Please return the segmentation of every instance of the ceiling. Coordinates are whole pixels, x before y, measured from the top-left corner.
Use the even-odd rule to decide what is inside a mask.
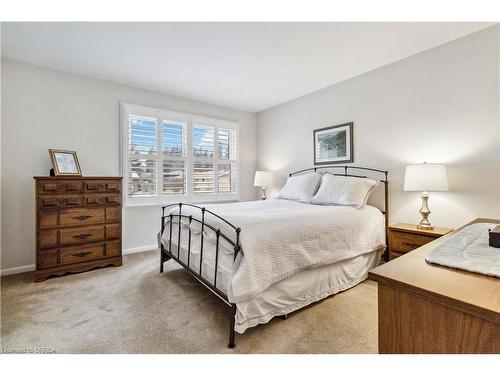
[[[493,23],[470,23],[2,23],[2,56],[13,59],[97,78],[108,80],[253,112],[258,112],[333,84],[434,47],[487,27]]]

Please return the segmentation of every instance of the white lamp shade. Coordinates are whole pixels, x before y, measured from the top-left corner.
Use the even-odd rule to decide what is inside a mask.
[[[424,164],[409,165],[406,167],[404,183],[404,191],[448,191],[449,189],[446,168],[445,164],[434,164],[422,163]]]
[[[272,181],[272,175],[270,172],[264,171],[256,171],[255,176],[254,182],[254,186],[261,187],[267,187],[271,185]]]

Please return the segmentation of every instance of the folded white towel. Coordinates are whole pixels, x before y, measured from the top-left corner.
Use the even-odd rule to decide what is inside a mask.
[[[500,248],[490,247],[488,229],[494,228],[497,224],[483,223],[477,223],[469,226],[458,232],[430,251],[426,258],[427,262],[487,275],[491,276],[500,277]]]

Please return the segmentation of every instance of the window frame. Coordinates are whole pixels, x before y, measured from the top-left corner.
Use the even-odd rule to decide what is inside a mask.
[[[125,207],[154,205],[154,206],[179,202],[188,203],[194,203],[236,201],[240,199],[240,141],[239,122],[203,116],[121,102],[120,107],[120,168],[123,178],[123,202]],[[129,154],[128,145],[129,115],[156,119],[157,128],[156,177],[156,194],[151,196],[129,195]],[[162,142],[163,124],[166,120],[186,124],[186,157],[169,157],[163,153]],[[164,160],[185,160],[186,166],[186,194],[163,195],[163,164]],[[212,159],[193,156],[192,133],[194,125],[211,126],[214,132],[214,155]],[[213,193],[193,194],[193,162],[198,161],[209,161],[213,161],[213,174],[214,178]],[[218,144],[218,137],[219,129],[227,129],[236,132],[236,159],[232,161],[230,154],[228,159],[219,159]],[[230,164],[236,163],[236,192],[219,192],[219,164]]]

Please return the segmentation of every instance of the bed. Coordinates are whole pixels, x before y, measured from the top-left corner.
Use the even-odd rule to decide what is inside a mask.
[[[312,204],[283,199],[271,199],[262,201],[198,205],[182,203],[163,206],[159,237],[160,255],[160,272],[163,272],[163,262],[173,259],[231,308],[231,318],[228,347],[234,348],[235,332],[242,333],[248,328],[265,323],[275,317],[284,317],[291,312],[354,286],[366,279],[369,270],[378,265],[386,246],[388,206],[388,186],[387,171],[370,168],[334,165],[311,168],[292,173],[290,177],[314,171],[323,170],[338,176],[367,178],[366,173],[382,174],[382,204],[366,205],[361,208],[353,207]]]

